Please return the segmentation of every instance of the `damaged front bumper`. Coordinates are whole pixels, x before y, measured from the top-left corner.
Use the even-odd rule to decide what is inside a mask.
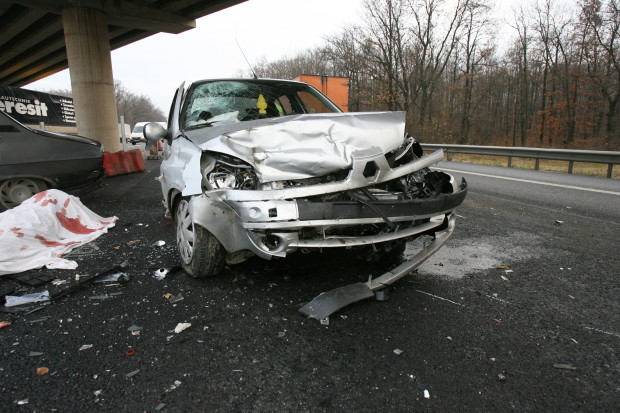
[[[374,279],[370,279],[365,283],[356,283],[337,288],[321,294],[298,310],[307,316],[321,320],[325,319],[337,311],[349,305],[359,301],[373,297],[377,292],[382,290],[403,277],[423,263],[430,257],[444,244],[454,231],[456,219],[454,214],[451,214],[448,219],[448,224],[446,229],[440,232],[436,233],[434,239],[415,255],[395,268]]]
[[[450,179],[451,191],[430,198],[410,199],[386,199],[360,203],[353,201],[317,201],[311,197],[368,187],[413,173],[434,164],[443,158],[443,151],[438,151],[402,166],[390,168],[382,152],[370,149],[353,153],[353,167],[344,181],[272,190],[213,190],[191,198],[190,205],[191,216],[194,222],[210,231],[227,250],[229,263],[238,262],[239,256],[247,256],[249,252],[266,259],[273,257],[282,257],[298,249],[313,249],[373,245],[404,239],[422,234],[433,234],[449,225],[451,213],[463,200],[467,191],[465,182],[458,184]],[[363,231],[358,228],[369,228],[378,230]]]

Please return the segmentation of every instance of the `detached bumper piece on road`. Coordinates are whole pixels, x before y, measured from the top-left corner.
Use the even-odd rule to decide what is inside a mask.
[[[356,283],[337,288],[321,294],[300,309],[299,311],[305,315],[320,320],[324,320],[332,314],[349,305],[359,301],[373,297],[379,292],[400,279],[409,273],[423,263],[441,247],[453,233],[455,226],[455,216],[453,213],[446,217],[448,225],[444,231],[436,234],[434,240],[414,256],[393,269],[374,279],[370,279],[367,283]]]

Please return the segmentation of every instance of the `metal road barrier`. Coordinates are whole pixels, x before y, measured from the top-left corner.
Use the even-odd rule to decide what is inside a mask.
[[[508,158],[508,167],[512,167],[512,158],[514,157],[535,159],[535,170],[539,169],[539,159],[568,161],[568,174],[573,173],[573,168],[574,162],[582,162],[608,164],[607,177],[611,179],[614,165],[620,164],[620,152],[614,151],[573,150],[565,149],[552,149],[520,147],[482,146],[447,144],[421,144],[423,149],[430,151],[442,148],[447,152],[447,159],[451,160],[451,153],[473,154],[491,156],[504,156]]]

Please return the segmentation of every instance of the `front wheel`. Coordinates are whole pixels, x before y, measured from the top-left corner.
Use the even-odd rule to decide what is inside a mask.
[[[176,233],[177,245],[183,268],[190,275],[196,278],[210,277],[216,275],[223,269],[225,262],[226,251],[217,239],[207,230],[199,225],[194,224],[191,217],[188,199],[183,198],[177,206],[175,211]]]
[[[46,190],[47,186],[45,182],[37,179],[23,178],[11,178],[13,179],[8,179],[0,183],[0,204],[7,209],[12,208],[39,192]]]

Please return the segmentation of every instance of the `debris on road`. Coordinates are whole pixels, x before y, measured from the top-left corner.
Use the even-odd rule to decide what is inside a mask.
[[[44,354],[43,352],[31,351],[30,350],[29,357],[36,357],[40,356]]]
[[[36,370],[37,375],[41,376],[45,375],[49,373],[49,368],[45,367],[38,367]]]
[[[114,273],[107,275],[105,275],[95,280],[94,283],[115,282],[126,282],[130,280],[130,279],[129,275],[123,272],[116,272],[118,273]]]
[[[499,375],[498,373],[498,377],[499,381],[503,382],[507,380],[507,376],[504,374],[500,373]]]
[[[159,247],[161,247],[165,245],[166,244],[165,241],[161,240],[160,240],[156,242],[155,242],[154,246]]]
[[[89,349],[93,347],[93,345],[91,344],[86,344],[82,345],[79,349],[79,351],[81,351]]]
[[[176,389],[182,384],[182,382],[178,380],[175,380],[174,384],[172,385],[167,389],[164,391],[167,393]]]
[[[163,409],[166,405],[165,403],[159,403],[155,408],[156,411],[159,411]]]
[[[173,304],[180,301],[184,300],[184,298],[182,294],[180,293],[176,295],[177,296],[172,295],[168,298],[169,302]]]
[[[156,279],[161,281],[162,280],[168,275],[173,272],[181,268],[179,267],[181,266],[172,266],[174,267],[166,268],[160,268],[156,270],[155,271],[153,275]]]
[[[38,302],[49,301],[50,299],[50,294],[48,290],[45,291],[27,294],[20,296],[5,296],[6,304],[5,302],[5,307],[10,307]]]
[[[11,323],[7,321],[0,321],[0,328],[2,328],[7,327],[11,325]]]
[[[191,327],[191,323],[178,323],[174,330],[174,333],[178,334],[190,327]]]
[[[404,351],[400,349],[396,348],[398,349],[394,349],[393,352],[397,355],[399,355],[403,353]]]
[[[140,370],[138,369],[136,370],[135,370],[131,372],[126,374],[125,377],[127,378],[131,378],[140,372]]]
[[[430,394],[428,390],[424,390],[424,398],[426,399],[430,399]]]
[[[553,367],[559,369],[576,370],[577,370],[577,368],[570,364],[553,364]]]
[[[76,276],[76,280],[63,288],[57,289],[52,289],[50,295],[53,300],[57,300],[78,290],[90,283],[114,274],[123,273],[123,270],[129,267],[129,261],[125,261],[118,265],[117,265],[110,269],[94,275],[86,275]],[[97,300],[102,298],[93,298]],[[120,275],[118,279],[122,278]]]
[[[555,222],[555,224],[559,226],[560,225],[564,224],[564,221],[558,220],[553,221]]]

